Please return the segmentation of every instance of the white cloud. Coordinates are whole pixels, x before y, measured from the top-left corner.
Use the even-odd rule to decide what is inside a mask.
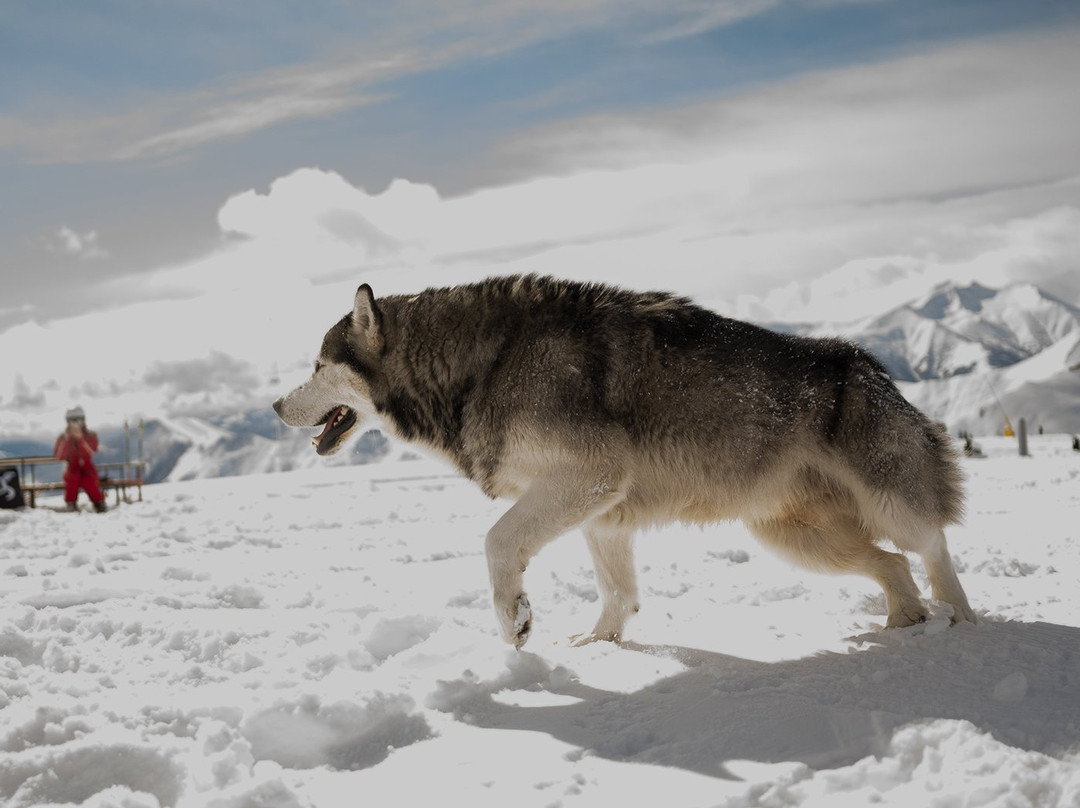
[[[110,255],[100,244],[98,234],[95,230],[79,232],[65,225],[58,228],[46,244],[46,248],[53,252],[57,252],[84,260],[106,259]]]
[[[1073,28],[1064,32],[990,39],[947,47],[894,60],[808,75],[769,87],[662,113],[652,110],[636,116],[597,116],[554,125],[522,137],[510,146],[511,155],[544,169],[570,173],[603,165],[614,168],[661,162],[689,164],[712,163],[718,172],[708,179],[754,180],[740,208],[775,210],[784,206],[848,202],[877,203],[915,197],[935,197],[1055,178],[1080,172],[1080,152],[1074,147],[1080,123],[1080,107],[1071,102],[1074,77],[1080,69],[1080,34]]]
[[[726,27],[740,21],[768,11],[780,4],[780,0],[705,0],[705,2],[686,3],[684,8],[676,10],[682,13],[678,21],[652,34],[649,39],[655,41],[675,40],[700,34],[719,28]]]
[[[852,259],[825,273],[805,280],[794,280],[762,296],[742,300],[742,314],[770,319],[843,323],[878,314],[923,295],[933,284],[946,280],[962,283],[976,281],[995,288],[1019,281],[1033,282],[1073,303],[1080,304],[1080,281],[1075,270],[1080,258],[1080,206],[1062,206],[1002,222],[983,222],[936,228],[927,225],[918,254],[870,255]]]
[[[344,93],[323,97],[272,96],[241,100],[205,111],[194,110],[197,122],[151,135],[140,141],[122,146],[113,152],[112,159],[123,160],[172,155],[211,142],[239,139],[259,130],[285,121],[324,117],[373,102],[378,98],[356,93]]]
[[[321,118],[380,101],[385,96],[370,89],[380,82],[430,69],[458,55],[455,51],[422,53],[403,48],[395,53],[381,46],[357,49],[360,56],[265,70],[259,73],[222,78],[203,87],[162,93],[125,104],[121,98],[106,112],[87,111],[0,116],[0,148],[19,149],[39,162],[70,163],[167,158],[210,143],[239,139],[259,130],[290,121]]]
[[[63,106],[0,115],[0,148],[17,149],[37,161],[58,163],[170,158],[206,144],[235,139],[284,122],[326,117],[383,100],[391,90],[381,89],[396,79],[482,59],[599,26],[629,31],[658,26],[661,32],[652,39],[677,39],[726,26],[773,9],[779,0],[671,0],[660,7],[648,0],[476,0],[437,4],[426,0],[400,0],[381,8],[368,21],[365,14],[345,15],[355,27],[349,33],[346,46],[320,48],[323,58],[223,77],[199,87],[134,98],[113,98],[106,112],[84,108],[84,99],[70,99]],[[329,41],[342,41],[344,33],[336,30],[328,35]]]
[[[218,214],[221,229],[247,237],[247,243],[157,278],[193,290],[258,288],[260,294],[273,294],[265,279],[293,294],[296,283],[376,280],[389,292],[429,283],[452,283],[498,272],[533,271],[685,290],[727,310],[759,317],[852,319],[953,274],[978,275],[989,284],[1034,273],[1053,290],[1080,259],[1071,221],[1080,207],[1080,111],[1073,102],[1072,76],[1080,72],[1080,35],[1069,33],[984,41],[874,65],[833,71],[673,113],[671,121],[592,119],[523,141],[550,175],[444,199],[432,186],[398,180],[381,193],[368,193],[333,172],[305,168],[273,182],[266,193],[248,191],[229,199]]]
[[[42,407],[45,402],[45,395],[42,390],[32,391],[21,374],[15,374],[12,384],[12,393],[5,401],[5,396],[0,396],[0,408],[14,411],[33,410]]]
[[[440,201],[436,190],[428,185],[396,180],[381,194],[373,195],[353,186],[336,173],[313,169],[302,169],[274,181],[266,195],[250,190],[230,198],[218,213],[218,222],[223,231],[249,237],[283,242],[326,235],[375,252],[401,248],[430,235],[435,211]]]
[[[477,279],[486,274],[533,271],[679,291],[724,311],[759,318],[848,321],[906,301],[941,280],[977,279],[994,286],[1015,279],[1032,279],[1076,303],[1080,298],[1080,170],[1080,119],[1072,77],[1080,73],[1080,36],[1066,32],[962,45],[913,58],[832,72],[674,112],[667,121],[595,118],[517,142],[529,146],[540,177],[447,198],[428,185],[399,180],[377,194],[355,186],[334,172],[304,168],[274,181],[265,192],[245,191],[225,201],[217,218],[223,232],[241,237],[210,256],[141,278],[148,296],[183,291],[188,297],[39,326],[25,326],[0,335],[0,351],[20,355],[30,391],[58,378],[64,390],[93,379],[131,392],[114,406],[163,408],[167,382],[144,373],[150,367],[184,368],[192,357],[233,356],[261,379],[274,363],[285,369],[311,358],[326,327],[347,310],[357,282],[368,281],[379,295]],[[120,355],[100,348],[126,334]],[[55,394],[41,410],[66,406]],[[14,389],[2,370],[0,391]]]

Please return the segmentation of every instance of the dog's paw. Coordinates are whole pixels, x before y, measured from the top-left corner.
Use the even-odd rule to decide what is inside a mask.
[[[973,609],[964,601],[959,605],[954,607],[953,613],[950,617],[950,623],[953,625],[963,622],[968,622],[972,624],[977,624],[978,620]]]
[[[579,648],[593,643],[599,641],[600,638],[596,636],[591,632],[571,635],[568,639],[572,647]]]
[[[627,617],[638,612],[640,608],[636,602],[627,604],[617,601],[606,605],[598,621],[590,632],[572,636],[570,640],[575,647],[579,647],[599,641],[618,643],[623,639],[624,628]]]
[[[531,633],[532,625],[532,611],[528,598],[523,592],[518,597],[515,602],[514,632],[512,641],[516,648],[520,649],[528,639]]]
[[[573,647],[582,647],[597,642],[612,642],[617,643],[622,639],[619,633],[610,631],[599,634],[595,628],[593,631],[581,634],[572,635],[569,639]]]
[[[505,639],[519,649],[523,646],[530,636],[532,627],[532,610],[527,596],[522,592],[506,606],[496,605],[496,610],[502,632]]]
[[[907,627],[921,623],[925,623],[929,617],[929,613],[921,603],[908,604],[890,613],[886,623],[886,628],[898,628]]]

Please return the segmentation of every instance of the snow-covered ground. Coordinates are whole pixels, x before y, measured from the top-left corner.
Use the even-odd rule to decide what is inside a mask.
[[[627,643],[573,647],[568,638],[591,627],[599,608],[584,542],[574,533],[545,548],[525,576],[537,623],[526,649],[516,653],[498,640],[489,600],[482,536],[503,508],[440,464],[425,460],[148,486],[144,501],[100,515],[0,511],[0,805],[292,807],[456,805],[471,806],[866,806],[1080,806],[1080,459],[1063,434],[1032,437],[1032,458],[1019,458],[1010,439],[981,439],[987,458],[964,460],[970,488],[967,523],[949,532],[950,546],[980,624],[949,627],[944,605],[922,626],[885,632],[881,593],[867,580],[809,574],[769,555],[737,523],[703,530],[674,527],[641,536],[636,544],[643,610],[629,625]]]

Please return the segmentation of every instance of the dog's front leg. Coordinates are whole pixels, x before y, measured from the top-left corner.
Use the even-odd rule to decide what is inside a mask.
[[[575,644],[582,645],[595,641],[619,641],[622,637],[626,619],[639,610],[638,593],[632,550],[633,531],[630,526],[606,520],[604,515],[590,521],[584,530],[587,543],[593,560],[602,606],[602,614],[590,634],[577,637]]]
[[[523,574],[533,556],[546,544],[591,516],[611,507],[622,495],[609,473],[585,475],[578,469],[533,483],[519,500],[488,532],[485,547],[493,593],[495,612],[504,639],[519,648],[527,641],[532,628],[532,609],[523,587]]]

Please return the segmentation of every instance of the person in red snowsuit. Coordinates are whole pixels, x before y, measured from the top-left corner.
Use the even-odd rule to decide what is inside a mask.
[[[67,427],[64,433],[59,436],[54,447],[54,457],[67,463],[63,477],[65,485],[64,499],[69,510],[75,510],[79,489],[85,490],[97,511],[102,513],[106,510],[104,497],[99,484],[98,473],[91,456],[99,449],[98,435],[86,428],[85,416],[80,406],[67,412]]]

